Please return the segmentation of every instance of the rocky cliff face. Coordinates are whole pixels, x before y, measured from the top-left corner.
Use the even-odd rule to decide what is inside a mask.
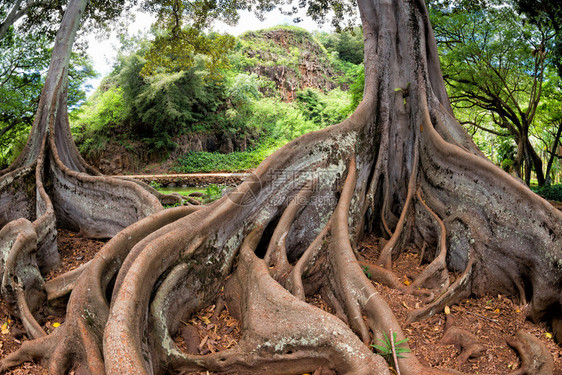
[[[283,100],[290,101],[294,99],[296,91],[308,88],[313,88],[325,91],[333,90],[337,85],[334,79],[336,75],[331,66],[326,50],[307,31],[292,27],[280,27],[272,29],[246,33],[240,37],[242,54],[253,63],[247,66],[246,70],[271,80],[280,94]]]

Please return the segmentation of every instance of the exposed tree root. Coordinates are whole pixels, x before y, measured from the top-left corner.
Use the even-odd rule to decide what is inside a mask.
[[[335,369],[343,373],[356,374],[388,373],[387,366],[382,357],[373,357],[370,351],[353,335],[349,335],[347,326],[330,315],[296,299],[272,279],[264,262],[252,253],[262,235],[259,227],[248,236],[241,247],[238,267],[225,288],[233,314],[242,321],[243,337],[236,348],[213,356],[199,357],[195,360],[188,358],[174,363],[174,367],[184,370],[202,370],[193,365],[204,362],[205,368],[215,371],[240,371],[244,373],[270,373],[275,374],[312,372],[323,366]],[[283,316],[282,322],[277,321],[278,316]],[[334,336],[339,343],[334,346]]]
[[[274,279],[281,283],[286,278],[292,267],[287,258],[286,241],[287,236],[295,218],[301,209],[304,208],[307,199],[313,192],[316,185],[316,180],[304,186],[294,198],[290,202],[288,206],[283,213],[277,226],[271,238],[264,260],[268,266],[271,274]]]
[[[508,344],[518,352],[522,363],[520,368],[509,375],[547,375],[553,373],[553,363],[552,356],[544,346],[537,338],[530,334],[522,331],[516,333],[515,338],[508,341]]]
[[[419,321],[442,311],[447,306],[449,306],[471,295],[471,286],[473,274],[473,266],[474,262],[473,258],[470,258],[466,269],[460,277],[442,294],[433,301],[422,308],[410,312],[408,319],[409,322]]]
[[[481,356],[486,348],[481,344],[479,339],[473,334],[463,329],[454,326],[453,318],[449,315],[447,315],[445,332],[440,342],[441,344],[448,345],[455,345],[461,352],[458,357],[459,364],[462,364],[470,358],[475,358]]]
[[[407,236],[403,234],[406,227],[407,221],[411,219],[412,202],[415,196],[416,191],[418,167],[418,149],[416,146],[415,150],[412,170],[408,186],[408,191],[403,209],[395,229],[390,239],[383,248],[376,263],[381,266],[385,267],[387,269],[391,269],[393,254],[399,254],[403,249],[407,240]],[[413,141],[417,144],[417,139]]]
[[[450,284],[446,261],[447,249],[446,241],[447,241],[446,229],[443,222],[426,204],[418,190],[416,194],[418,201],[432,216],[439,226],[438,237],[438,241],[439,251],[437,256],[433,260],[414,280],[411,285],[412,289],[424,287],[428,289],[437,289],[437,295],[441,294]]]
[[[424,1],[359,0],[365,38],[365,99],[346,122],[299,138],[266,159],[246,181],[227,196],[204,208],[182,207],[163,211],[156,193],[142,183],[100,176],[85,164],[71,141],[66,110],[66,71],[73,35],[87,0],[71,0],[55,48],[55,56],[66,56],[63,61],[53,60],[31,137],[20,159],[0,177],[0,240],[3,295],[24,321],[29,334],[37,338],[0,361],[0,372],[27,360],[41,360],[53,374],[75,369],[92,373],[164,373],[170,371],[238,371],[242,373],[299,373],[321,371],[351,374],[389,374],[388,365],[368,345],[396,332],[396,340],[406,339],[395,316],[363,272],[363,266],[379,280],[405,292],[436,298],[410,315],[410,321],[425,318],[470,295],[496,292],[529,300],[530,317],[551,321],[555,335],[562,338],[560,283],[562,279],[562,216],[529,190],[484,159],[451,114]],[[182,354],[171,338],[184,318],[216,301],[224,285],[230,309],[241,320],[243,337],[235,348],[204,356]],[[87,266],[45,283],[39,273],[56,266],[55,221],[91,237],[113,237]],[[544,374],[552,367],[544,346],[528,336],[520,333],[512,344],[520,353],[523,365],[518,373]],[[404,286],[391,271],[392,261],[409,246],[419,249],[429,264],[410,286]],[[42,303],[63,298],[70,293],[65,323],[44,338],[35,319],[40,320]],[[375,266],[359,264],[352,246],[368,231],[390,236]],[[403,375],[446,374],[453,372],[423,367],[411,352],[395,364]],[[304,303],[307,296],[320,292],[336,316]],[[463,273],[449,286],[450,270]],[[467,345],[463,357],[477,353]]]
[[[45,300],[44,283],[38,268],[35,257],[37,235],[32,223],[25,219],[18,219],[5,226],[0,232],[5,242],[8,253],[3,269],[1,288],[2,294],[8,303],[10,303],[14,312],[18,313],[27,332],[33,337],[37,338],[46,335],[31,313],[28,300],[34,310],[40,309]],[[24,292],[24,284],[26,287]]]
[[[70,300],[68,304],[65,322],[48,336],[26,343],[17,351],[8,356],[1,362],[4,369],[15,366],[30,359],[46,363],[51,373],[59,374],[66,373],[69,368],[84,367],[91,373],[96,374],[105,372],[101,352],[101,336],[107,319],[109,302],[105,298],[107,286],[114,279],[123,261],[129,252],[149,234],[195,211],[195,207],[180,207],[164,211],[136,223],[121,232],[105,245],[95,257],[88,264],[80,274],[78,280],[74,281],[74,286]],[[58,296],[63,294],[56,290],[57,286],[66,292],[68,287],[61,282],[57,282],[51,286],[51,294]],[[57,280],[63,280],[67,276],[61,275]]]
[[[424,301],[430,301],[435,298],[435,294],[429,290],[417,287],[413,287],[411,283],[409,286],[404,285],[400,279],[395,273],[380,266],[369,263],[360,260],[359,264],[365,273],[370,275],[369,279],[380,283],[393,289],[399,290],[403,293],[418,296]]]

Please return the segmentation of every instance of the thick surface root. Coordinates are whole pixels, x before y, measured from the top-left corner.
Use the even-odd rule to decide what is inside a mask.
[[[445,332],[443,337],[440,342],[442,345],[455,345],[460,351],[458,359],[459,363],[464,363],[470,358],[475,358],[482,355],[485,349],[478,338],[473,334],[467,331],[454,326],[453,318],[448,314]]]
[[[540,341],[532,335],[522,331],[518,331],[514,338],[507,343],[518,352],[522,363],[520,369],[519,369],[510,375],[547,375],[553,373],[553,363],[552,356]]]
[[[104,374],[104,363],[101,351],[101,339],[108,315],[109,303],[106,299],[106,290],[111,280],[115,278],[123,261],[131,249],[149,234],[195,211],[194,207],[180,207],[164,211],[140,221],[118,234],[102,248],[95,258],[79,271],[70,271],[71,276],[63,275],[51,282],[49,290],[51,295],[58,297],[68,292],[68,285],[65,285],[64,280],[72,280],[73,289],[67,308],[65,322],[48,336],[32,341],[24,343],[20,349],[1,361],[4,369],[16,366],[25,361],[33,360],[45,363],[51,374],[65,374],[69,369],[81,367],[93,374]]]
[[[42,360],[52,373],[64,373],[74,369],[95,374],[108,373],[140,374],[173,371],[238,371],[242,373],[311,373],[320,368],[347,374],[389,374],[388,364],[368,346],[389,336],[399,341],[407,339],[394,314],[366,276],[354,253],[354,246],[364,232],[371,230],[390,237],[375,266],[365,265],[378,279],[412,294],[431,287],[434,299],[410,315],[410,321],[423,319],[472,294],[494,293],[517,294],[529,301],[530,317],[552,321],[555,335],[561,336],[560,282],[562,278],[562,217],[526,188],[481,157],[471,139],[453,117],[439,68],[437,50],[423,1],[358,0],[365,37],[365,96],[359,108],[344,123],[300,137],[266,159],[246,181],[228,196],[200,209],[182,207],[163,211],[159,201],[146,186],[130,181],[93,175],[70,140],[66,107],[67,67],[74,36],[62,31],[54,50],[68,61],[54,59],[28,145],[19,159],[0,179],[0,244],[3,273],[2,291],[26,322],[26,329],[36,338],[0,362],[1,371],[27,360]],[[185,317],[216,301],[226,280],[227,302],[242,324],[242,339],[235,348],[205,356],[182,354],[171,339]],[[46,284],[34,272],[44,272],[58,261],[46,254],[54,251],[55,221],[94,237],[113,237],[87,266]],[[38,284],[39,300],[62,298],[70,292],[65,323],[45,338],[29,316],[36,317],[33,283]],[[428,266],[410,287],[404,288],[391,273],[392,262],[408,246],[425,249]],[[520,351],[523,365],[518,373],[547,374],[553,367],[545,348],[530,336],[519,333],[513,346]],[[452,372],[422,366],[411,352],[393,364],[402,375],[447,374]],[[76,29],[87,0],[71,0],[61,30]],[[323,294],[336,317],[304,303],[308,295]],[[478,353],[469,341],[463,357]],[[449,286],[449,271],[462,272]],[[32,188],[15,189],[14,181]]]

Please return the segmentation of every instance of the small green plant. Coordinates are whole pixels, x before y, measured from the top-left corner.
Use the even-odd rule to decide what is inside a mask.
[[[394,358],[404,358],[403,353],[408,353],[412,351],[408,348],[400,347],[398,346],[406,343],[409,339],[407,338],[397,341],[397,333],[392,331],[392,340],[383,332],[384,339],[379,341],[380,345],[378,344],[372,344],[371,346],[375,348],[379,353],[382,356],[390,363],[391,361],[394,362]],[[396,368],[398,364],[394,363],[394,367]]]
[[[367,277],[367,278],[371,279],[372,275],[369,271],[369,267],[367,266],[366,265],[363,269],[363,271]]]
[[[165,209],[176,207],[178,207],[184,205],[184,203],[182,202],[177,202],[173,204],[164,204],[163,207]]]
[[[212,184],[206,188],[205,193],[204,191],[203,203],[209,203],[221,197],[224,187],[217,185]]]
[[[403,101],[404,105],[406,105],[406,99],[409,95],[410,82],[408,82],[407,86],[404,88],[399,88],[401,87],[395,88],[395,92],[400,92],[402,93]]]
[[[510,159],[504,159],[501,163],[501,168],[505,171],[509,173],[513,169],[514,161]]]
[[[159,183],[153,180],[154,181],[150,181],[149,186],[150,186],[155,189],[158,189],[162,187]]]

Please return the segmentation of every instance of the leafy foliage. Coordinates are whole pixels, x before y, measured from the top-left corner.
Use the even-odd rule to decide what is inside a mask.
[[[44,75],[48,67],[50,52],[50,40],[46,35],[30,33],[18,33],[12,26],[0,40],[0,92],[0,169],[8,165],[19,153],[25,144],[39,101],[44,80]],[[86,80],[95,76],[93,69],[89,61],[82,55],[74,52],[71,56],[71,63],[69,75],[72,79],[68,92],[68,106],[73,107],[79,105],[85,98],[84,84]]]
[[[497,148],[497,159],[500,164],[502,168],[508,172],[510,171],[513,165],[513,161],[516,156],[516,148],[512,140],[504,138],[500,140],[500,144]]]
[[[37,0],[33,1],[11,0],[3,0],[0,4],[0,40],[3,36],[5,31],[11,27],[16,26],[19,33],[32,33],[36,35],[43,35],[50,39],[53,39],[62,18],[63,12],[62,10],[66,8],[68,0]],[[136,0],[131,1],[123,0],[89,0],[83,17],[83,21],[87,26],[87,30],[102,30],[112,24],[112,26],[117,26],[120,16],[137,3]]]
[[[534,191],[541,196],[546,199],[555,201],[562,202],[562,184],[554,184],[556,185],[544,186],[539,188],[535,188]]]
[[[478,132],[485,131],[501,137],[511,137],[517,145],[518,154],[512,159],[515,172],[529,183],[532,169],[540,183],[545,183],[541,158],[530,137],[537,124],[537,112],[547,93],[543,89],[551,74],[554,31],[546,25],[526,22],[511,6],[504,6],[498,2],[490,0],[472,3],[468,8],[462,1],[431,1],[430,15],[438,43],[444,76],[451,101],[461,122]]]
[[[532,23],[539,26],[547,24],[555,30],[555,38],[553,52],[553,60],[558,72],[558,76],[562,78],[562,5],[560,1],[556,0],[515,0],[515,4],[517,5],[517,9],[528,17]]]
[[[229,67],[229,61],[227,57],[227,53],[234,45],[234,39],[231,35],[212,34],[208,36],[193,28],[189,28],[180,31],[173,37],[166,33],[157,35],[155,40],[151,44],[144,57],[146,61],[141,71],[141,76],[146,77],[160,73],[165,73],[176,72],[180,70],[188,70],[201,62],[196,59],[197,54],[207,56],[203,61],[211,77],[220,79],[220,71]]]
[[[0,41],[0,48],[2,52],[0,59],[0,169],[11,161],[22,147],[21,143],[25,143],[24,139],[31,127],[33,116],[38,104],[43,81],[41,75],[41,71],[46,69],[48,60],[48,41],[46,37],[42,36],[28,38],[17,34],[12,27]]]
[[[281,145],[273,140],[261,144],[254,150],[243,152],[234,152],[226,154],[222,154],[217,152],[188,152],[177,160],[177,165],[173,170],[184,173],[207,172],[215,172],[219,171],[226,172],[232,172],[248,170],[256,168],[263,160],[277,149]]]
[[[113,86],[103,92],[97,91],[88,102],[81,107],[79,111],[72,115],[77,118],[72,129],[76,141],[80,146],[80,150],[86,154],[90,154],[102,150],[110,139],[111,135],[118,133],[117,129],[123,121],[126,112],[123,100],[122,88]]]
[[[326,108],[326,103],[322,102],[318,93],[311,89],[306,89],[302,91],[296,93],[296,98],[297,104],[301,110],[304,115],[306,119],[313,121],[315,123],[320,124],[324,123],[323,113]]]
[[[384,338],[378,342],[380,343],[370,345],[375,348],[389,363],[393,360],[393,353],[396,353],[396,358],[404,358],[403,354],[411,352],[408,348],[398,346],[405,343],[410,339],[407,338],[397,341],[397,332],[392,332],[393,341],[388,337],[385,332],[383,332]]]
[[[215,184],[211,184],[205,189],[203,199],[203,203],[206,204],[218,199],[222,196],[222,193],[225,188],[224,186],[220,186]]]
[[[316,38],[322,43],[329,53],[336,52],[339,60],[350,63],[355,65],[359,65],[363,63],[364,56],[363,33],[361,27],[354,28],[356,29],[343,31],[339,33],[332,33],[322,32],[315,34]]]
[[[365,74],[364,67],[365,66],[361,65],[354,74],[354,79],[349,91],[351,95],[350,111],[353,111],[359,105],[363,98],[365,82]]]

